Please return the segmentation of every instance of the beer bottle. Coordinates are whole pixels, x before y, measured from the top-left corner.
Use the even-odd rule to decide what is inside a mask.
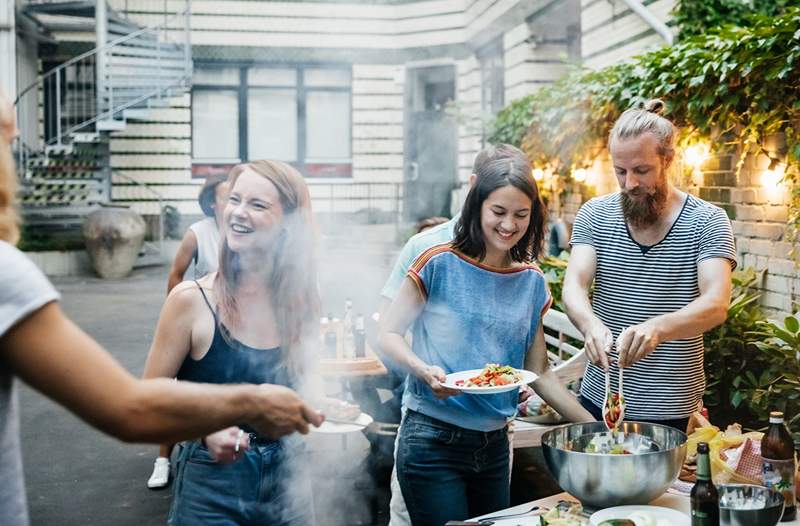
[[[354,331],[354,336],[355,356],[362,358],[366,356],[366,342],[365,319],[363,315],[359,313],[357,316]]]
[[[761,443],[762,467],[763,482],[765,486],[780,492],[784,497],[785,503],[784,512],[780,522],[793,521],[797,515],[795,486],[794,481],[795,466],[794,447],[792,438],[784,424],[784,416],[782,412],[774,411],[770,413],[768,430]]]
[[[691,509],[691,526],[720,526],[719,501],[719,494],[712,481],[710,463],[708,442],[699,442],[697,448],[697,459],[696,482],[690,493]]]

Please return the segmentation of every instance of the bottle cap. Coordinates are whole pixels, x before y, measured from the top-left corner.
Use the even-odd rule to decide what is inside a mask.
[[[774,411],[770,413],[769,422],[772,423],[783,423],[784,419],[784,413],[779,411]]]
[[[709,447],[707,442],[699,442],[697,446],[697,452],[702,454],[706,454],[709,453]]]

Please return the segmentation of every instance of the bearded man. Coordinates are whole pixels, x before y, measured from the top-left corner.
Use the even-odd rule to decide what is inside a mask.
[[[585,348],[589,361],[581,388],[581,403],[600,421],[605,392],[605,374],[610,368],[612,391],[618,393],[618,368],[624,368],[625,419],[665,424],[686,431],[689,416],[697,409],[705,387],[703,333],[725,321],[731,293],[731,271],[736,267],[735,250],[730,222],[722,209],[677,189],[668,180],[667,173],[675,156],[675,126],[661,114],[665,104],[655,99],[640,107],[626,110],[612,128],[608,145],[621,191],[587,201],[577,213],[571,240],[572,251],[563,287],[563,300],[567,315],[585,337]]]

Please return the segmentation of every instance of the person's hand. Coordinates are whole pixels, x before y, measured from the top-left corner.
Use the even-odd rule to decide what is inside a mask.
[[[535,391],[528,385],[523,385],[519,390],[518,403],[522,403],[527,401],[530,397],[534,395]]]
[[[233,426],[207,436],[204,439],[205,445],[211,457],[217,462],[223,464],[227,464],[232,463],[240,459],[245,451],[249,449],[249,434],[241,432],[240,428]]]
[[[312,408],[292,389],[280,385],[264,384],[258,387],[255,413],[248,422],[259,434],[274,439],[296,432],[307,434],[309,430],[309,424],[319,428],[325,417]]]
[[[591,362],[600,367],[604,370],[608,370],[609,362],[608,353],[610,349],[613,338],[611,332],[603,323],[598,320],[589,329],[584,335],[585,340],[584,345],[587,356]]]
[[[658,331],[655,326],[646,322],[641,324],[628,327],[620,334],[617,340],[617,349],[619,357],[619,366],[624,368],[633,365],[654,351],[660,342]]]
[[[446,387],[442,385],[446,378],[444,371],[438,366],[429,366],[423,367],[417,376],[429,386],[438,399],[445,399],[449,397],[461,394],[460,391]]]
[[[16,125],[14,108],[11,102],[4,94],[0,92],[0,138],[3,142],[10,143],[20,133]]]

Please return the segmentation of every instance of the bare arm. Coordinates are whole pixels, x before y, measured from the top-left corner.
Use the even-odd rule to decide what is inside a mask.
[[[194,303],[194,296],[199,295],[195,283],[187,282],[172,290],[169,294],[162,309],[152,344],[144,367],[143,378],[167,377],[172,378],[176,376],[181,365],[191,350],[192,346],[192,332],[193,322],[197,315]]]
[[[443,370],[437,366],[430,366],[413,353],[409,345],[404,338],[405,333],[422,311],[426,301],[417,287],[410,278],[406,278],[397,294],[380,326],[379,343],[381,349],[397,363],[411,373],[427,383],[438,397],[445,397],[460,393],[441,386],[445,376]]]
[[[561,382],[557,375],[550,369],[542,323],[540,322],[536,337],[526,356],[525,363],[525,368],[534,372],[539,376],[532,385],[537,394],[559,413],[572,422],[590,422],[595,420],[589,412],[581,406],[577,399]]]
[[[321,418],[288,388],[268,385],[221,386],[175,382],[170,379],[137,380],[123,368],[90,337],[68,319],[56,303],[50,303],[23,319],[0,338],[0,352],[4,365],[34,388],[63,405],[97,428],[126,441],[157,442],[173,442],[206,434],[240,422],[247,422],[266,435],[277,437],[296,431],[306,432],[309,423],[320,424]]]
[[[582,244],[573,246],[565,276],[562,297],[567,316],[584,336],[587,355],[593,363],[607,369],[608,361],[606,347],[611,338],[611,333],[594,313],[588,296],[595,277],[597,256],[593,246]]]
[[[198,247],[197,242],[197,238],[192,230],[188,229],[183,238],[180,244],[171,268],[169,273],[167,294],[178,284],[182,281],[185,274],[197,252]]]
[[[620,364],[624,367],[635,363],[651,353],[660,343],[697,336],[726,321],[731,292],[731,271],[730,262],[723,258],[712,258],[698,262],[698,285],[700,294],[696,299],[677,311],[652,318],[641,324],[627,328],[619,343]]]

